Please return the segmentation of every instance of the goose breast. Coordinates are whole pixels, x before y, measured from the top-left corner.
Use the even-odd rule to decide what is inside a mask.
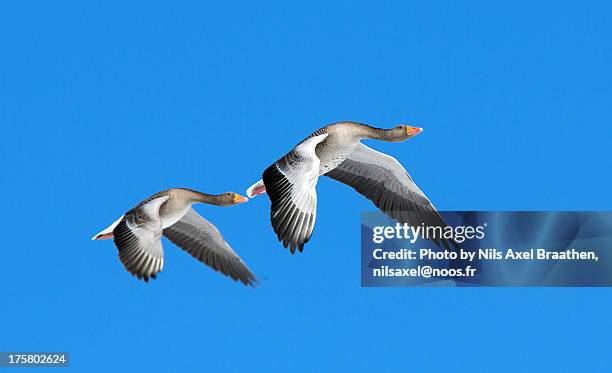
[[[179,221],[190,209],[192,204],[181,201],[175,198],[171,198],[162,205],[160,209],[160,217],[162,224],[163,229],[167,228],[173,225]]]

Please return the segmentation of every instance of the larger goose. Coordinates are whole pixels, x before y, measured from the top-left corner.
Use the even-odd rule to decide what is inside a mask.
[[[405,169],[395,158],[372,149],[361,143],[362,139],[371,139],[393,142],[404,141],[422,132],[422,128],[403,125],[390,129],[382,129],[355,122],[340,122],[323,127],[310,135],[264,171],[262,179],[250,187],[247,191],[249,198],[266,192],[271,200],[271,222],[274,230],[284,247],[294,253],[296,249],[301,252],[305,243],[311,238],[315,222],[317,201],[316,188],[318,177],[324,175],[348,185],[370,200],[381,210],[398,221],[412,225],[447,226],[426,196],[417,186]],[[448,249],[448,242],[441,240],[444,246]]]
[[[135,276],[146,281],[155,277],[163,268],[164,263],[161,236],[163,235],[197,259],[212,268],[246,285],[254,285],[255,277],[245,264],[224,239],[216,227],[198,214],[191,206],[195,203],[203,203],[221,206],[229,206],[248,201],[248,199],[232,192],[215,195],[211,195],[184,188],[174,188],[159,192],[146,199],[120,217],[115,223],[96,235],[91,239],[96,240],[113,238],[119,252],[119,257],[126,269]]]

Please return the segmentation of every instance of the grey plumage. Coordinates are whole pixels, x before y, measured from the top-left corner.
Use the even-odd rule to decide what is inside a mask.
[[[301,252],[303,248],[304,243],[308,242],[312,234],[314,226],[314,218],[315,214],[311,211],[305,211],[299,208],[291,198],[293,186],[285,176],[280,171],[278,165],[274,164],[264,171],[263,179],[267,186],[270,185],[269,192],[269,196],[272,202],[271,211],[271,221],[278,238],[283,244],[284,248],[289,248],[293,254],[296,249]]]
[[[155,278],[162,269],[164,263],[161,236],[165,235],[168,239],[203,263],[229,277],[246,285],[254,285],[257,279],[224,239],[216,227],[196,213],[191,207],[194,203],[206,203],[224,206],[245,202],[245,198],[230,192],[219,195],[209,195],[188,189],[174,188],[159,192],[141,202],[127,212],[111,226],[93,237],[97,239],[113,238],[119,252],[119,258],[127,270],[136,277],[147,281],[151,278]]]
[[[223,238],[220,232],[209,222],[198,214],[193,209],[189,209],[182,219],[177,222],[173,225],[163,230],[163,234],[172,242],[186,251],[196,259],[205,264],[213,269],[231,277],[232,279],[241,281],[244,285],[254,285],[256,281],[255,277],[240,258]]]
[[[446,226],[442,218],[398,161],[387,155],[369,148],[361,143],[361,139],[374,139],[392,142],[403,141],[419,133],[423,129],[407,126],[399,126],[392,129],[382,129],[355,122],[340,122],[321,128],[313,133],[264,171],[262,179],[271,202],[271,222],[279,240],[294,253],[296,248],[300,252],[311,237],[316,217],[316,183],[319,175],[324,175],[348,185],[370,200],[385,213],[400,222],[415,225],[423,223],[429,226]],[[448,242],[441,240],[434,240],[437,244],[441,244],[448,248]],[[302,203],[311,198],[309,205]]]
[[[138,278],[147,281],[151,278],[155,278],[158,273],[163,269],[163,257],[161,241],[157,239],[151,241],[139,239],[128,226],[124,218],[114,230],[114,241],[118,249],[120,259],[126,268],[130,273]]]
[[[404,223],[415,226],[420,225],[445,227],[446,223],[425,195],[417,186],[407,172],[394,158],[374,150],[362,144],[358,144],[352,154],[338,166],[324,175],[349,186],[370,200],[383,212],[400,223]],[[432,239],[437,244],[441,244],[448,249],[449,243],[456,246],[455,242],[442,239]]]

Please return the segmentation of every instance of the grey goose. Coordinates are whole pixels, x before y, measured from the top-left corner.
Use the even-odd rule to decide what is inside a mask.
[[[422,132],[422,128],[400,125],[390,129],[382,129],[359,123],[346,121],[328,125],[314,132],[264,171],[261,179],[246,190],[250,198],[260,194],[267,193],[271,201],[271,224],[280,242],[293,253],[297,250],[301,252],[311,237],[315,225],[317,200],[316,187],[319,175],[324,175],[351,187],[374,203],[380,210],[399,222],[411,225],[446,226],[445,222],[426,196],[419,188],[405,169],[395,158],[370,148],[360,142],[364,139],[371,139],[392,142],[404,141]],[[456,242],[434,239],[435,243],[448,249],[450,244],[456,246]]]
[[[191,206],[195,203],[202,203],[220,206],[230,206],[247,201],[249,199],[232,192],[215,195],[205,194],[194,190],[182,188],[173,188],[156,193],[129,210],[110,226],[93,237],[92,240],[113,239],[118,250],[119,258],[127,270],[139,279],[147,281],[151,278],[156,278],[157,274],[163,270],[164,261],[161,239],[162,235],[197,259],[213,269],[245,284],[253,286],[256,280],[254,275],[240,258],[232,249],[215,226],[197,213]]]

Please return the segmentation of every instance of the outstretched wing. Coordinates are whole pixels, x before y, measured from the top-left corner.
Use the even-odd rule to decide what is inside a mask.
[[[256,281],[255,277],[246,265],[224,239],[219,231],[215,226],[198,214],[193,209],[189,209],[187,213],[177,222],[173,225],[164,229],[163,234],[172,242],[189,253],[195,258],[213,269],[226,275],[247,285],[253,285]]]
[[[320,161],[315,152],[316,145],[323,141],[329,135],[325,133],[320,135],[310,137],[298,145],[290,152],[265,170],[262,178],[268,195],[272,203],[271,210],[271,220],[273,228],[285,248],[289,248],[292,254],[296,249],[301,252],[305,243],[311,238],[315,222],[317,198],[315,189],[319,174]]]
[[[377,151],[359,143],[351,155],[338,166],[324,175],[350,186],[370,200],[382,211],[399,222],[416,226],[423,223],[427,226],[438,226],[445,227],[446,224],[424,193],[420,190],[403,166],[393,157]],[[434,240],[438,245],[441,241],[445,248],[449,248],[447,240]],[[452,245],[456,245],[455,241],[451,241]]]
[[[168,199],[168,196],[162,196],[148,201],[139,205],[125,214],[124,218],[116,226],[113,231],[113,238],[119,252],[119,258],[127,270],[139,279],[143,279],[147,281],[151,278],[155,278],[158,273],[163,269],[163,251],[161,242],[162,226],[161,220],[159,214],[160,205]]]

